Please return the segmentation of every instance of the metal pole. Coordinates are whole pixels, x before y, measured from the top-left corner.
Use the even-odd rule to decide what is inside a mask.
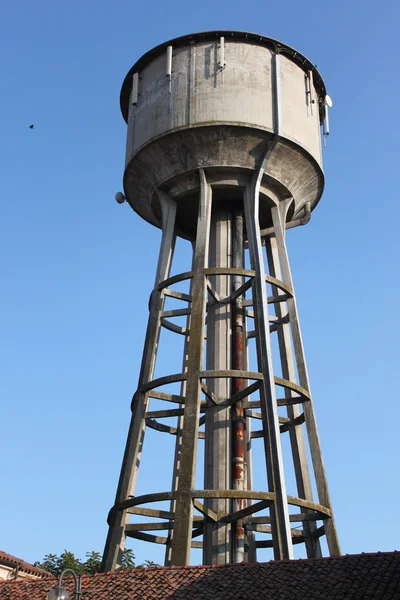
[[[59,577],[58,582],[58,590],[63,589],[64,589],[62,585],[63,579],[65,574],[68,573],[72,574],[74,581],[75,586],[74,591],[74,600],[80,600],[80,597],[82,593],[81,588],[81,576],[77,576],[75,572],[72,569],[68,568],[62,571]]]
[[[246,462],[245,417],[242,400],[235,403],[233,418],[233,443],[234,447],[233,468],[233,490],[246,490]],[[243,296],[239,296],[234,300],[232,310],[232,330],[233,344],[232,369],[237,370],[246,370],[245,349],[245,318],[243,306]],[[233,268],[243,268],[244,260],[243,227],[243,211],[236,210],[234,214],[233,262]],[[241,562],[245,560],[245,532],[243,519],[238,519],[235,524],[235,535],[234,540],[235,562]],[[233,378],[233,394],[240,392],[247,386],[244,378]],[[235,275],[233,279],[233,292],[240,288],[244,281],[244,277]],[[234,502],[234,512],[241,510],[245,505],[245,500],[239,499]]]

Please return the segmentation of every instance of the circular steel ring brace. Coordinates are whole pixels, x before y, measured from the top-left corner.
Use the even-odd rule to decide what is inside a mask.
[[[192,499],[224,498],[232,499],[267,500],[273,502],[275,499],[275,494],[271,492],[260,492],[248,490],[194,490],[190,492]],[[176,499],[177,492],[157,492],[159,493],[147,494],[130,498],[112,508],[110,512],[125,510],[143,504],[172,500]],[[298,507],[313,510],[329,517],[331,516],[331,510],[319,504],[296,497],[287,495],[287,500],[288,504]]]

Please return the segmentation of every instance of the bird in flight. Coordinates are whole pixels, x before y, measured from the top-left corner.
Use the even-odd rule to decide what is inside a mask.
[[[35,125],[34,127],[34,124],[32,124],[28,127],[31,129],[34,129]]]

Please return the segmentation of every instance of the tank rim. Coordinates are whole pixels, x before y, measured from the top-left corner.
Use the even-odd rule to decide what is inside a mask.
[[[126,123],[128,119],[128,110],[130,91],[130,79],[133,73],[141,71],[157,56],[169,46],[180,47],[198,41],[211,41],[220,37],[230,38],[239,41],[254,43],[269,48],[286,56],[305,71],[313,70],[313,78],[315,87],[319,97],[325,98],[326,94],[326,88],[323,80],[315,65],[306,57],[295,49],[280,41],[260,34],[234,30],[214,30],[189,34],[171,39],[156,46],[148,51],[138,59],[129,71],[125,78],[121,88],[120,99],[121,112]]]

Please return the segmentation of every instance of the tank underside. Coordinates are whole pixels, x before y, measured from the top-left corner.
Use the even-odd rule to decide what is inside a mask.
[[[213,126],[196,127],[175,131],[150,142],[137,152],[127,165],[124,176],[124,190],[128,202],[139,215],[155,226],[161,227],[161,211],[156,189],[162,189],[178,202],[177,225],[179,235],[192,240],[196,230],[198,187],[198,169],[206,168],[214,187],[244,187],[254,171],[260,167],[269,149],[268,162],[261,186],[260,225],[262,229],[270,226],[269,211],[264,205],[269,196],[281,202],[293,197],[292,207],[288,214],[288,220],[298,216],[307,203],[313,210],[323,193],[324,177],[322,169],[312,157],[301,147],[281,136],[274,146],[274,133],[249,127],[222,124]]]

